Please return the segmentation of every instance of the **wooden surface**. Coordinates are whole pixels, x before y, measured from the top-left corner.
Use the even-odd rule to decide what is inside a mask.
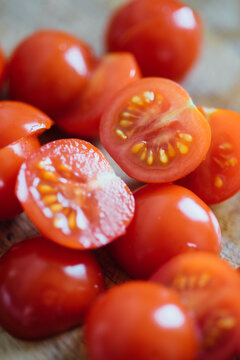
[[[206,26],[205,42],[201,59],[198,64],[183,84],[190,93],[196,105],[202,105],[232,109],[240,112],[240,0],[189,0],[185,2],[190,4],[200,12],[205,20]],[[0,40],[5,51],[9,53],[17,42],[29,33],[38,28],[54,28],[63,29],[75,33],[89,41],[100,54],[102,50],[102,33],[106,19],[113,8],[123,1],[119,0],[29,0],[22,1],[14,0],[0,0]],[[0,329],[0,360],[80,360],[85,359],[81,328],[77,328],[54,338],[39,342],[24,342],[16,340]],[[221,224],[224,245],[223,256],[236,265],[240,265],[240,194],[235,197],[213,208]],[[27,219],[23,214],[12,221],[0,224],[0,254],[4,253],[13,243],[20,241],[37,233],[33,225]],[[107,285],[123,280],[126,276],[114,268],[113,264],[103,251],[97,251],[97,257],[104,268]],[[128,178],[115,166],[119,174],[129,183],[131,187],[135,187],[136,183]]]

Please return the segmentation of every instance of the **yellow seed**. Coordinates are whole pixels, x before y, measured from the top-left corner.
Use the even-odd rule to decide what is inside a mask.
[[[152,150],[150,150],[149,153],[147,160],[147,164],[150,166],[153,164],[154,160],[154,156]]]
[[[47,195],[45,196],[44,196],[42,200],[43,200],[46,205],[49,205],[57,201],[57,196],[55,195]]]
[[[170,157],[174,157],[176,154],[175,150],[171,144],[169,142],[168,147],[168,154]]]
[[[62,211],[63,207],[60,203],[56,203],[52,205],[51,204],[50,208],[52,212],[58,212]]]
[[[142,99],[138,96],[133,96],[131,100],[132,102],[133,103],[139,105],[143,105],[143,103]]]
[[[45,180],[53,181],[57,181],[58,179],[58,178],[53,172],[49,171],[44,171],[43,173],[42,171],[42,175],[41,177]]]
[[[126,117],[127,118],[131,117],[135,117],[137,116],[129,112],[124,112],[120,114],[120,117]]]
[[[179,133],[179,137],[184,140],[188,142],[192,142],[193,139],[191,135],[186,133]]]
[[[214,186],[218,188],[221,188],[223,185],[223,180],[217,175],[215,178],[214,182]]]
[[[145,148],[145,143],[141,142],[140,143],[136,143],[132,148],[132,153],[137,154],[144,146]]]
[[[47,165],[46,162],[42,161],[40,161],[37,165],[38,168],[42,170],[45,169],[46,165]]]
[[[219,160],[218,158],[214,157],[213,159],[215,163],[216,163],[222,168],[225,166],[223,161]]]
[[[45,184],[39,184],[38,188],[37,186],[38,191],[42,194],[47,194],[53,192],[55,192],[55,190],[52,186]]]
[[[163,96],[159,94],[158,95],[157,93],[156,98],[158,104],[162,103],[163,99]]]
[[[60,171],[71,171],[71,169],[68,165],[64,164],[60,164],[58,168]]]
[[[188,153],[189,149],[188,146],[187,146],[184,144],[180,142],[177,142],[176,144],[178,149],[180,153],[184,155]]]
[[[230,158],[230,159],[226,161],[226,165],[228,165],[233,166],[233,167],[237,165],[238,162],[236,158],[234,157]]]
[[[120,120],[119,124],[121,125],[119,126],[126,127],[127,127],[133,124],[133,122],[128,120]]]
[[[234,317],[228,316],[230,317],[226,317],[221,319],[217,322],[217,326],[219,327],[227,330],[233,328],[236,324],[236,319]]]
[[[179,290],[184,290],[186,286],[186,276],[179,276],[174,280],[173,285],[174,287]]]
[[[230,143],[223,143],[219,145],[219,148],[225,150],[226,149],[230,149],[228,150],[232,149],[232,144]]]
[[[206,273],[203,273],[205,274],[202,274],[198,282],[199,287],[203,288],[204,287],[208,284],[211,277],[210,278],[210,274]]]
[[[164,149],[160,149],[159,156],[160,162],[164,164],[168,163],[168,157]]]
[[[128,139],[127,138],[127,136],[121,129],[117,129],[116,128],[115,133],[124,140]]]
[[[145,147],[141,154],[140,159],[143,160],[146,158],[147,151],[147,147],[146,149]]]
[[[69,215],[68,220],[68,224],[69,228],[73,230],[76,226],[76,217],[75,212],[73,212]]]
[[[151,91],[145,91],[143,94],[144,98],[147,103],[149,103],[154,100],[154,93]]]

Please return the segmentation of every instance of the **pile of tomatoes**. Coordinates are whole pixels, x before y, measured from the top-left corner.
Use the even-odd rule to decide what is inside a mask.
[[[7,62],[0,50],[0,84],[6,86],[7,100],[0,101],[0,220],[12,219],[23,210],[42,235],[15,244],[0,260],[0,325],[15,337],[27,340],[36,340],[57,334],[70,328],[84,323],[87,353],[90,360],[183,360],[206,359],[227,360],[240,353],[239,339],[240,333],[240,276],[230,265],[219,257],[221,249],[221,233],[218,221],[208,205],[220,202],[230,197],[240,189],[240,115],[233,111],[195,106],[186,90],[176,82],[184,77],[197,59],[202,43],[202,21],[194,10],[176,0],[134,0],[120,7],[112,17],[107,29],[106,38],[108,53],[100,58],[96,56],[90,46],[75,36],[57,30],[41,30],[30,35],[17,46]],[[132,279],[104,292],[104,274],[95,257],[94,250],[103,247]],[[146,184],[132,193],[126,184],[117,176],[103,153],[87,140],[100,137],[101,142],[110,155],[129,176]],[[66,134],[64,138],[41,145],[37,136],[54,125]]]

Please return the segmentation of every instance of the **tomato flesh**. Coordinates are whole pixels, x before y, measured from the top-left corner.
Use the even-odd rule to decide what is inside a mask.
[[[125,232],[127,226],[133,217],[134,207],[134,197],[126,185],[114,172],[104,155],[99,150],[89,143],[79,139],[68,139],[54,141],[45,145],[25,161],[20,170],[16,188],[17,196],[30,219],[45,236],[56,242],[68,247],[77,248],[93,248],[105,245]]]
[[[124,88],[105,111],[101,120],[100,137],[104,147],[124,171],[130,176],[138,180],[157,183],[173,181],[182,177],[194,170],[205,157],[210,145],[211,134],[209,125],[207,121],[194,105],[186,91],[178,84],[163,78],[148,78],[138,80]]]
[[[87,252],[67,249],[54,244],[42,237],[37,237],[22,242],[13,246],[0,260],[0,319],[1,325],[12,335],[19,338],[28,340],[39,339],[50,336],[82,323],[85,313],[94,299],[103,289],[103,276],[100,268],[93,256]]]
[[[185,178],[180,180],[180,184],[188,188],[194,192],[208,204],[215,204],[227,199],[236,193],[240,188],[240,145],[239,141],[240,133],[240,114],[234,111],[202,107],[200,109],[209,121],[212,133],[211,145],[206,157],[196,170],[190,174]]]
[[[190,317],[183,306],[179,297],[173,292],[162,286],[157,285],[145,282],[130,282],[114,287],[97,299],[90,311],[86,320],[85,333],[87,352],[91,360],[152,360],[156,359],[169,360],[192,360],[196,357],[197,343],[195,329]]]
[[[76,102],[56,118],[56,125],[62,130],[73,135],[89,137],[97,137],[99,134],[99,127],[100,119],[104,110],[118,91],[128,84],[140,78],[140,71],[134,57],[129,53],[118,53],[104,55],[96,68],[95,68],[85,90],[79,97]]]

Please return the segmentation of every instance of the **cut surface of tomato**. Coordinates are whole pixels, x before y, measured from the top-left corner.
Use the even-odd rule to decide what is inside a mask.
[[[225,200],[235,194],[240,188],[240,144],[239,140],[240,136],[240,114],[229,110],[201,107],[200,110],[208,120],[211,128],[212,134],[211,146],[204,161],[200,164],[198,168],[186,177],[180,180],[180,184],[187,187],[194,192],[208,204],[214,204]]]
[[[21,166],[16,187],[16,194],[28,216],[40,231],[50,239],[65,246],[79,249],[86,248],[95,248],[105,245],[124,233],[133,216],[134,210],[134,198],[127,186],[120,178],[116,176],[111,166],[101,151],[88,142],[76,139],[64,139],[51,142],[43,146]]]
[[[99,127],[100,119],[104,110],[110,103],[115,94],[126,85],[140,78],[140,71],[133,55],[129,53],[113,53],[103,56],[97,67],[95,68],[84,92],[80,95],[78,100],[63,113],[58,116],[55,120],[58,127],[62,130],[74,135],[88,137],[97,137],[99,134]]]
[[[157,183],[174,181],[186,175],[195,169],[205,157],[210,145],[211,135],[209,124],[202,114],[198,111],[185,90],[179,85],[173,81],[161,78],[147,78],[136,81],[120,91],[111,104],[105,111],[101,120],[100,131],[100,137],[104,147],[124,171],[130,176],[138,180]]]

